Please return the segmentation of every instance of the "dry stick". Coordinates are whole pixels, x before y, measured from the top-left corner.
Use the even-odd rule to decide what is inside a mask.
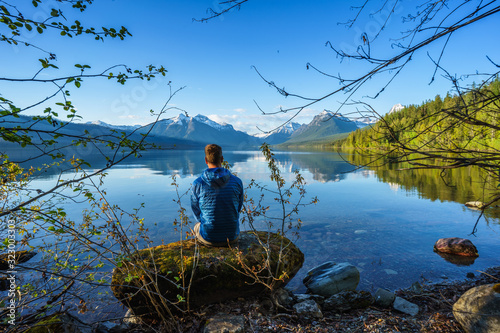
[[[496,280],[500,280],[500,279],[485,272],[477,270],[477,272],[479,272],[488,276]]]

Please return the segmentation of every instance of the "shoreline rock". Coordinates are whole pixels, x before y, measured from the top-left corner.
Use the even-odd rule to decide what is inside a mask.
[[[472,288],[465,292],[453,306],[453,313],[458,322],[460,323],[466,332],[488,333],[489,332],[500,332],[500,284],[488,284]]]
[[[309,293],[329,297],[342,291],[355,290],[360,280],[360,274],[358,269],[353,265],[347,262],[343,263],[326,262],[307,272],[306,276],[303,280],[304,285],[307,287]]]
[[[112,284],[111,288],[115,296],[136,315],[148,315],[157,316],[160,310],[164,316],[189,303],[191,310],[205,305],[258,294],[266,290],[265,286],[256,282],[256,277],[267,283],[272,282],[268,271],[262,264],[267,258],[266,252],[261,243],[270,245],[270,266],[272,272],[286,273],[276,283],[275,287],[284,286],[301,269],[305,256],[291,241],[274,233],[260,232],[241,232],[238,242],[233,248],[195,246],[195,240],[183,241],[141,250],[113,271]],[[280,267],[278,265],[279,250],[282,243],[284,250]],[[187,288],[190,282],[189,299],[182,299],[183,294],[187,297]],[[184,257],[183,268],[181,262],[181,250]],[[145,289],[144,285],[150,286],[149,291]],[[246,266],[247,271],[243,268],[241,262]],[[182,276],[185,278],[183,286]]]

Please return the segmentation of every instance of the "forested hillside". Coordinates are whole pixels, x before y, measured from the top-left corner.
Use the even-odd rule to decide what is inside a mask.
[[[429,100],[420,105],[410,105],[399,111],[388,114],[375,124],[369,127],[350,133],[347,138],[339,141],[335,144],[344,147],[395,149],[413,150],[417,151],[438,149],[452,152],[479,151],[500,149],[500,104],[499,100],[500,84],[498,77],[489,83],[472,87],[465,93],[453,96],[449,94],[443,99],[439,95],[433,100]]]

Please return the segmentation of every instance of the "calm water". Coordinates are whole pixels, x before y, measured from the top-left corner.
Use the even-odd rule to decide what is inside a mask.
[[[478,272],[490,266],[500,265],[500,226],[497,212],[491,213],[480,221],[477,236],[469,236],[479,213],[464,207],[463,202],[480,199],[474,190],[466,188],[457,180],[454,186],[448,187],[437,177],[424,172],[420,174],[407,172],[406,176],[389,168],[376,170],[362,169],[356,171],[346,160],[353,160],[353,156],[329,152],[275,152],[287,180],[292,179],[291,171],[298,168],[307,182],[307,197],[318,196],[319,204],[302,208],[299,212],[303,225],[297,244],[305,254],[304,266],[288,286],[298,292],[305,291],[301,281],[308,270],[326,261],[347,262],[357,266],[361,272],[361,281],[358,288],[371,291],[379,287],[384,287],[393,290],[410,286],[415,281],[439,281],[443,279],[464,279],[467,272]],[[145,202],[145,207],[141,212],[156,244],[179,240],[179,234],[175,232],[172,223],[176,217],[178,208],[173,201],[175,194],[170,175],[177,174],[181,192],[189,190],[191,184],[205,168],[202,151],[167,151],[147,154],[139,159],[131,159],[119,167],[111,170],[105,180],[109,200],[129,210]],[[447,261],[432,251],[437,239],[444,237],[462,237],[471,239],[478,249],[480,257],[468,266],[458,266]],[[269,185],[266,163],[259,151],[234,151],[224,153],[225,160],[232,164],[232,169],[247,185],[252,178]],[[41,188],[50,187],[54,181],[54,175],[38,181]],[[81,207],[72,204],[68,209],[70,214],[81,215]],[[189,195],[181,199],[185,207],[189,208]]]

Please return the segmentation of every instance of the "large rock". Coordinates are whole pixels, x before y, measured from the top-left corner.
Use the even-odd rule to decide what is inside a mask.
[[[453,313],[457,321],[459,322],[466,332],[488,333],[495,332],[500,332],[500,284],[489,284],[472,288],[463,294],[453,306]]]
[[[478,252],[476,248],[470,240],[461,238],[454,237],[452,238],[444,238],[440,239],[435,243],[434,248],[435,252],[447,253],[457,255],[473,257],[478,257]]]
[[[304,285],[307,287],[309,292],[315,294],[329,297],[342,291],[347,290],[355,290],[360,280],[360,274],[357,268],[349,263],[341,263],[337,264],[333,262],[327,262],[310,270],[307,274],[303,281]]]
[[[277,281],[276,288],[285,285],[300,269],[304,260],[304,255],[291,241],[274,233],[260,232],[242,232],[237,243],[232,248],[196,246],[194,240],[188,240],[141,250],[114,270],[112,280],[112,291],[117,298],[137,315],[149,314],[156,316],[160,311],[166,315],[177,306],[183,308],[188,301],[191,309],[207,304],[220,302],[239,297],[254,295],[267,289],[260,283],[256,283],[256,276],[248,276],[257,273],[258,278],[267,283],[271,281],[268,270],[263,267],[263,262],[267,259],[266,250],[260,243],[269,244],[270,264],[271,272],[281,275],[281,280]],[[283,249],[282,260],[278,267],[279,248]],[[245,270],[241,263],[247,268],[247,274],[242,274]],[[181,254],[184,258],[183,268],[181,262]],[[149,286],[149,293],[143,286]]]

